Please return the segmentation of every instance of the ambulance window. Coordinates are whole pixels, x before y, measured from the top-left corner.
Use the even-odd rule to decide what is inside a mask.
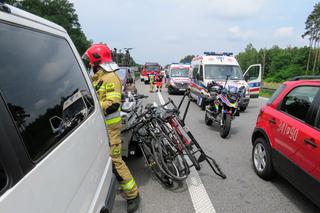
[[[197,79],[198,71],[198,65],[195,65],[193,68],[192,74],[193,72],[192,76],[193,74],[193,79]]]
[[[68,135],[74,130],[86,119],[90,112],[86,111],[84,102],[77,102],[83,94],[87,94],[92,98],[78,62],[71,48],[66,40],[62,38],[26,29],[0,23],[0,65],[1,69],[0,76],[1,81],[0,88],[18,130],[32,160],[37,161],[41,158],[56,146]],[[54,126],[50,122],[54,116],[61,119],[61,122]]]
[[[199,79],[197,79],[203,81],[203,67],[201,64],[200,66]]]

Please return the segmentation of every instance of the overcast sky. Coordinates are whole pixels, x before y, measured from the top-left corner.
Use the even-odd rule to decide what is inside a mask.
[[[89,0],[72,0],[79,17],[80,23],[87,37],[95,42],[106,42],[111,48],[115,47],[119,48],[130,47],[134,48],[131,53],[138,63],[143,63],[147,61],[159,62],[163,65],[177,61],[186,55],[191,54],[197,55],[207,51],[227,51],[237,53],[245,48],[248,43],[252,43],[257,48],[270,47],[277,44],[282,47],[307,45],[307,40],[302,40],[301,35],[304,31],[304,23],[317,1],[313,0]]]

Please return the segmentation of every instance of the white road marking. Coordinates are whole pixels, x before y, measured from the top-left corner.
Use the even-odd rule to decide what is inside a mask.
[[[196,213],[216,213],[215,209],[202,182],[199,175],[197,171],[194,167],[190,167],[190,173],[186,181],[192,202]],[[160,104],[165,104],[165,102],[161,92],[158,92],[158,96],[160,101]],[[189,164],[190,163],[191,163],[190,159],[187,159]]]

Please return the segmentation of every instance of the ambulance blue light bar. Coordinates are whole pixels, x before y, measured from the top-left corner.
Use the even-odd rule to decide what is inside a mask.
[[[224,52],[220,53],[212,52],[204,52],[204,55],[209,56],[231,56],[234,54],[231,52]]]

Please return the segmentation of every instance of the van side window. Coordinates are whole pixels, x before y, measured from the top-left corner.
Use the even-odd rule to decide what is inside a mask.
[[[3,167],[1,163],[0,164],[0,194],[2,194],[3,189],[6,187],[7,183],[7,176]]]
[[[79,126],[93,110],[94,107],[87,108],[83,97],[88,97],[88,101],[93,103],[89,89],[77,60],[71,48],[65,39],[47,34],[0,23],[0,65],[1,69],[0,76],[1,81],[0,88],[1,93],[8,106],[17,128],[32,160],[36,161],[40,158],[65,138],[68,134]]]
[[[198,65],[195,65],[193,68],[192,72],[193,78],[193,79],[197,79],[198,71]]]
[[[320,87],[306,86],[299,86],[301,87],[297,87],[290,92],[283,100],[280,110],[287,113],[288,114],[303,121],[304,121],[313,101],[316,95],[319,91]]]
[[[199,80],[203,81],[204,78],[203,73],[203,65],[200,65],[199,77],[198,81]]]

